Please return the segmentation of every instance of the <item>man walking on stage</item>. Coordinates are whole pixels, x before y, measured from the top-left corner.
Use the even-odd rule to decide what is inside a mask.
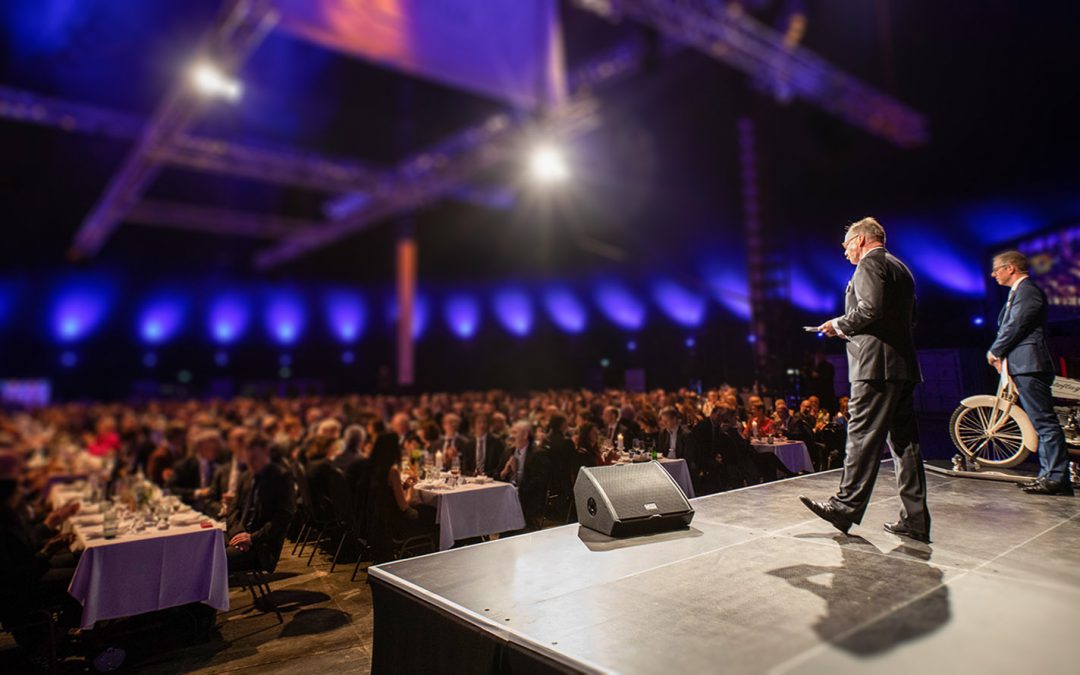
[[[1007,362],[1009,375],[1013,378],[1022,407],[1031,420],[1038,435],[1038,455],[1041,467],[1037,479],[1020,485],[1026,493],[1044,495],[1074,495],[1070,482],[1064,434],[1054,410],[1051,389],[1055,373],[1052,358],[1046,343],[1044,327],[1047,319],[1047,302],[1044,292],[1027,277],[1028,263],[1025,255],[1017,251],[1009,251],[995,256],[991,274],[998,284],[1010,288],[1008,298],[999,316],[997,337],[987,353],[988,362],[1000,372],[1003,360]]]
[[[827,501],[817,502],[800,495],[803,505],[844,533],[862,520],[872,492],[886,438],[890,442],[901,505],[899,521],[884,524],[885,531],[929,543],[930,521],[926,499],[926,481],[913,405],[913,389],[922,380],[913,339],[916,300],[913,276],[907,266],[885,249],[885,231],[875,219],[867,217],[849,226],[843,244],[845,256],[856,268],[846,292],[844,315],[817,326],[816,331],[846,339],[851,390],[846,453],[838,493]]]

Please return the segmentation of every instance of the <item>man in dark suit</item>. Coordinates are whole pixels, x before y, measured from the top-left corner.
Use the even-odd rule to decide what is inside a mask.
[[[468,439],[459,432],[461,417],[454,413],[446,413],[442,419],[442,425],[443,433],[437,440],[432,451],[441,451],[443,455],[444,466],[439,469],[448,468],[454,458],[461,458],[468,448]]]
[[[490,420],[487,414],[478,414],[474,420],[474,436],[469,439],[461,460],[461,469],[466,475],[475,474],[482,474],[493,478],[497,477],[501,467],[500,463],[505,452],[505,446],[502,439],[489,433],[489,426]]]
[[[248,569],[271,571],[275,568],[287,530],[295,510],[295,484],[288,470],[272,460],[269,439],[257,434],[249,439],[245,451],[247,470],[240,479],[236,495],[227,515],[227,558],[230,572]]]
[[[528,421],[521,420],[514,423],[510,430],[509,441],[502,469],[499,476],[501,480],[510,482],[517,486],[523,513],[527,526],[532,529],[538,529],[546,504],[547,489],[550,477],[550,457],[547,450],[531,442],[532,427]]]
[[[166,481],[166,488],[197,510],[203,510],[211,499],[213,478],[217,469],[222,450],[221,435],[215,430],[205,430],[198,433],[193,442],[194,448],[190,455],[177,461],[173,466],[171,473]]]
[[[906,265],[885,249],[885,231],[874,218],[865,218],[849,226],[844,242],[845,256],[856,268],[846,292],[844,315],[822,324],[816,331],[846,339],[851,390],[847,451],[838,493],[827,502],[816,502],[800,495],[800,500],[813,512],[845,533],[863,518],[878,471],[882,448],[888,437],[901,504],[899,521],[883,525],[887,532],[929,542],[930,518],[926,503],[926,483],[913,404],[913,390],[921,378],[912,332],[916,317],[915,280]]]
[[[998,285],[1010,287],[1009,296],[999,316],[997,337],[987,353],[988,362],[1000,372],[1003,363],[1007,362],[1008,372],[1015,384],[1022,408],[1031,420],[1038,434],[1038,452],[1040,471],[1037,478],[1021,485],[1024,491],[1031,494],[1054,495],[1073,495],[1074,491],[1070,483],[1064,433],[1054,410],[1051,389],[1055,374],[1052,358],[1046,342],[1044,328],[1047,317],[1047,302],[1045,294],[1028,276],[1028,262],[1025,255],[1017,251],[1008,251],[994,257],[992,275]]]
[[[660,429],[656,436],[656,450],[659,455],[671,458],[685,459],[691,471],[694,470],[693,444],[689,433],[681,426],[679,413],[673,406],[660,409],[659,416]]]

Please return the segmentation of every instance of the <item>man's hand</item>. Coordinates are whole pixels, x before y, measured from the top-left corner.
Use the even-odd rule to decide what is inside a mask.
[[[45,524],[51,529],[58,530],[67,519],[79,511],[80,506],[80,502],[72,502],[48,514],[45,519]]]
[[[230,540],[229,545],[234,547],[243,552],[250,550],[252,543],[251,535],[245,532],[241,532],[236,535]]]
[[[834,337],[838,335],[836,330],[831,320],[822,324],[817,328],[817,332],[822,333],[830,337]]]
[[[1000,374],[1002,365],[1002,360],[991,353],[989,351],[987,354],[987,360],[989,364],[996,369]]]
[[[199,488],[195,490],[194,495],[196,499],[203,499],[209,496],[212,490],[208,487],[206,488]]]

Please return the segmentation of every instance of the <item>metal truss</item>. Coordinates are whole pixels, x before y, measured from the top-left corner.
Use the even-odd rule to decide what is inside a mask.
[[[926,121],[923,116],[911,108],[836,68],[823,59],[748,15],[739,4],[708,0],[574,0],[580,7],[613,19],[627,17],[653,27],[667,38],[690,46],[751,76],[757,81],[769,83],[779,98],[799,97],[851,124],[904,148],[917,146],[928,141]]]
[[[131,208],[125,218],[125,222],[147,226],[201,232],[211,234],[259,238],[284,239],[306,230],[325,226],[322,222],[239,211],[222,208],[198,206],[187,204],[144,200]]]
[[[518,155],[523,144],[528,142],[531,134],[541,129],[545,138],[567,138],[587,132],[598,124],[598,103],[591,95],[592,90],[636,71],[645,59],[645,48],[639,41],[633,41],[619,46],[573,71],[569,78],[572,95],[568,103],[553,110],[543,119],[537,120],[522,113],[500,113],[473,127],[464,130],[423,151],[410,156],[389,171],[379,185],[385,187],[370,199],[360,200],[355,209],[341,212],[338,220],[316,230],[308,230],[256,255],[255,264],[260,269],[271,268],[337,242],[382,220],[410,212],[456,193],[479,173]]]
[[[176,140],[206,106],[208,101],[194,93],[185,80],[174,85],[142,130],[120,169],[113,176],[103,196],[84,221],[77,232],[71,250],[76,256],[89,257],[97,253],[129,210],[137,203],[145,189],[160,171],[160,165],[154,158],[154,153]],[[265,36],[276,21],[277,13],[268,0],[234,0],[227,4],[218,22],[204,43],[200,53],[226,72],[235,72]]]

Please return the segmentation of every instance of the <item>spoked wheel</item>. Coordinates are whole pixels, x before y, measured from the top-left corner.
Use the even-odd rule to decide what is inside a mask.
[[[1021,463],[1031,451],[1031,441],[1034,431],[1026,415],[1021,409],[1012,406],[1003,422],[997,424],[1003,413],[990,405],[976,405],[971,407],[961,406],[954,411],[949,425],[950,435],[955,446],[965,455],[980,465],[1005,468]]]

